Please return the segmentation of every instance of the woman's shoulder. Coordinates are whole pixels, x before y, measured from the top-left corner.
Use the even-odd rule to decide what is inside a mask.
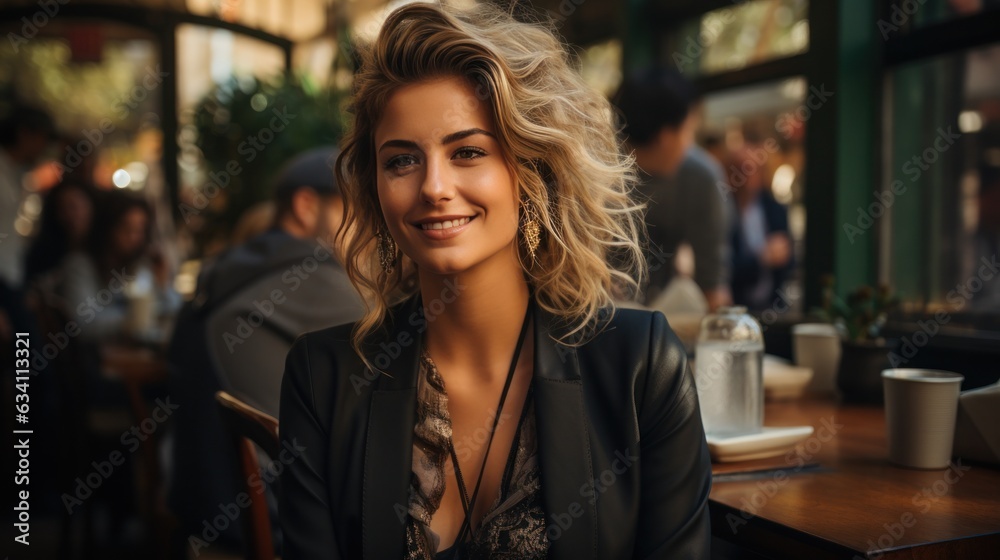
[[[636,396],[638,402],[653,400],[659,402],[666,400],[683,385],[687,367],[687,354],[683,344],[670,327],[666,318],[661,311],[632,308],[618,308],[605,314],[606,319],[596,336],[576,349],[581,363],[605,364],[614,363],[613,367],[597,368],[599,374],[623,381],[638,392]],[[631,373],[623,377],[623,372]]]
[[[683,346],[677,338],[662,312],[635,307],[603,308],[599,315],[596,335],[585,344],[600,347],[610,345],[623,345],[627,347],[640,346],[663,346],[683,350]]]
[[[355,322],[351,322],[326,327],[319,329],[305,332],[296,337],[289,352],[289,358],[295,356],[308,359],[311,365],[315,360],[322,359],[328,360],[332,358],[339,362],[350,353],[355,353],[351,343],[351,338]]]

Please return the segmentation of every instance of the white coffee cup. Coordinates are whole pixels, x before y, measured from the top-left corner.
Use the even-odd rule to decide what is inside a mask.
[[[951,459],[958,400],[963,376],[956,373],[936,370],[914,369],[889,369],[882,372],[885,397],[885,409],[890,462],[900,466],[919,469],[945,469],[949,464]]]
[[[792,328],[794,361],[796,365],[812,369],[813,375],[805,390],[815,393],[833,394],[836,390],[836,378],[841,355],[841,341],[838,331],[834,325],[822,323],[795,324]]]

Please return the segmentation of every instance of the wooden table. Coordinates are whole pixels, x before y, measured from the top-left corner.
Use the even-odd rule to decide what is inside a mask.
[[[167,369],[163,353],[150,348],[132,345],[111,343],[102,345],[99,349],[100,353],[102,374],[109,379],[119,379],[126,383],[145,384],[163,382],[167,380]]]
[[[771,557],[816,560],[838,558],[922,559],[965,558],[1000,558],[1000,469],[956,460],[948,470],[924,471],[900,468],[888,464],[884,414],[883,408],[839,405],[831,401],[809,400],[766,404],[765,424],[769,426],[813,425],[816,431],[792,451],[780,457],[737,464],[714,464],[714,472],[770,467],[778,469],[751,480],[714,481],[710,499],[713,535],[742,549]],[[819,468],[807,467],[818,461]]]

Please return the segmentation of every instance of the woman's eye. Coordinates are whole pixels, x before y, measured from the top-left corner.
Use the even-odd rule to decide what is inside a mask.
[[[414,156],[406,154],[401,155],[390,158],[384,165],[385,169],[390,170],[400,170],[408,166],[416,164],[417,160]]]
[[[486,152],[482,149],[475,147],[470,146],[466,147],[463,147],[457,150],[454,157],[457,159],[473,159],[485,156]]]

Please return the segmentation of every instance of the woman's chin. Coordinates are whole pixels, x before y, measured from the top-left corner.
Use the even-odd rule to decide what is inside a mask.
[[[438,276],[453,276],[465,272],[470,269],[470,264],[463,261],[431,259],[416,263],[419,269],[422,273]]]
[[[452,276],[480,270],[490,269],[496,274],[504,275],[508,267],[520,274],[516,258],[508,258],[507,253],[514,254],[509,248],[503,248],[481,247],[461,247],[438,248],[410,256],[421,272],[437,276]]]

